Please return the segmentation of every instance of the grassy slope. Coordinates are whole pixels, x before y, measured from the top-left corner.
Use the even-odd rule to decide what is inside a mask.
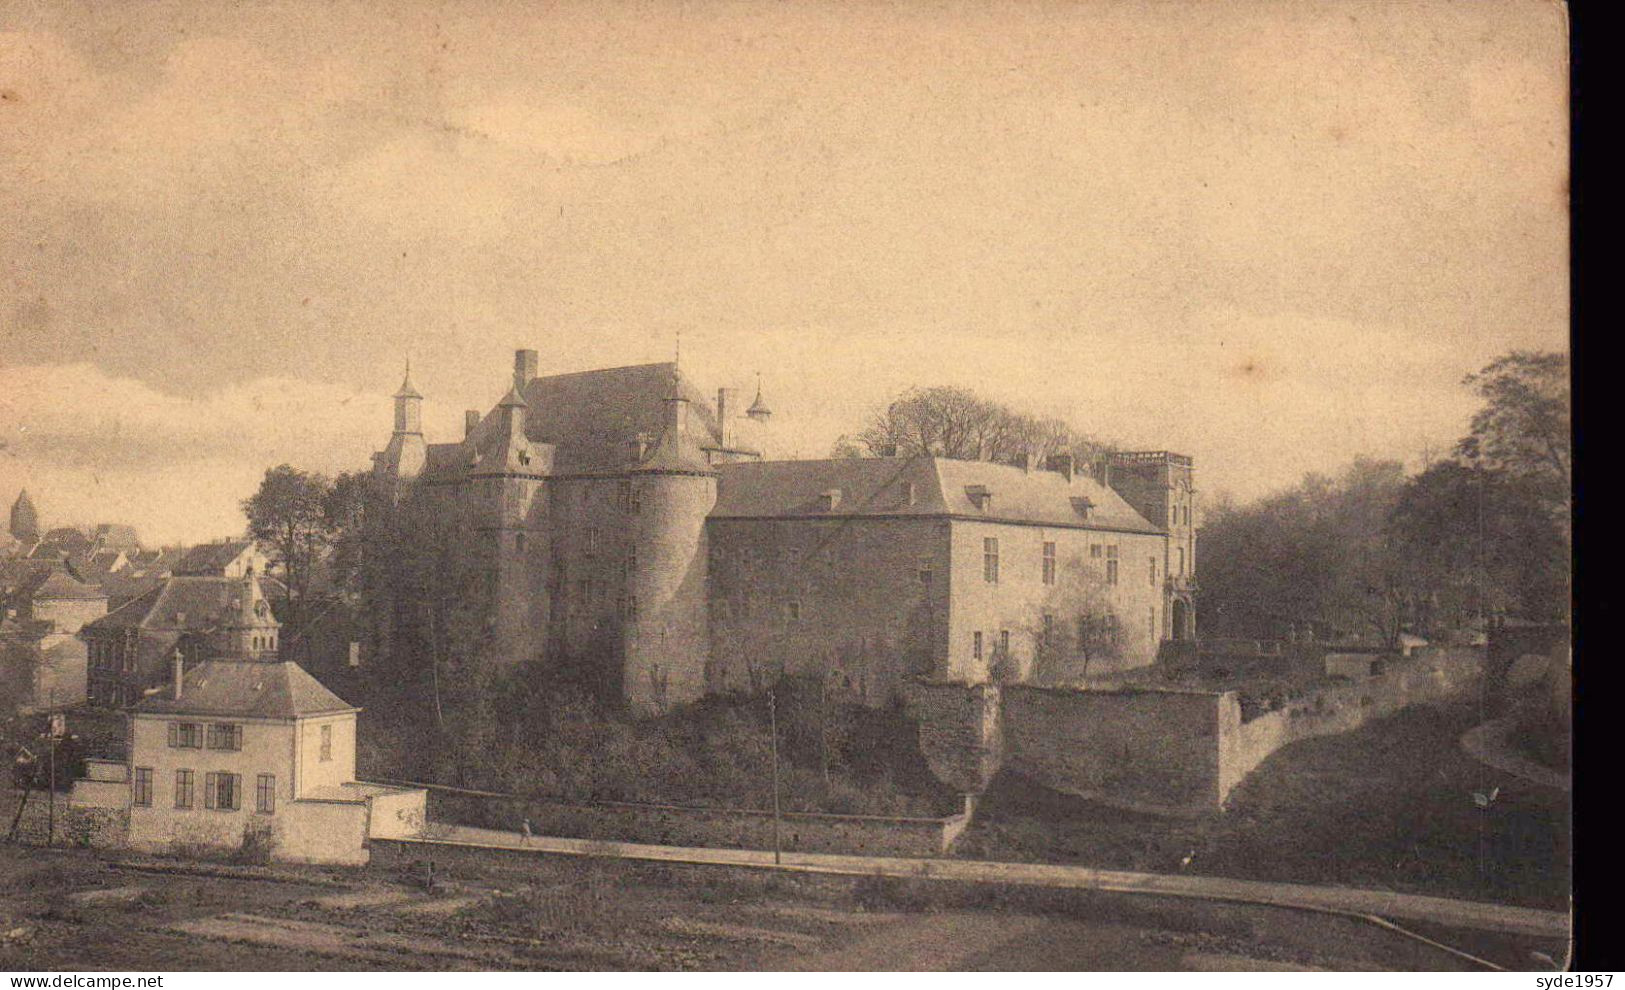
[[[1561,909],[1567,907],[1571,815],[1567,797],[1482,767],[1462,753],[1456,740],[1479,719],[1470,705],[1412,708],[1347,734],[1303,741],[1272,755],[1234,792],[1226,813],[1195,821],[1176,821],[1128,814],[1048,791],[1017,779],[1000,779],[984,801],[978,820],[955,850],[965,857],[1074,861],[1100,866],[1392,889]],[[1486,809],[1472,795],[1499,787],[1499,795]]]

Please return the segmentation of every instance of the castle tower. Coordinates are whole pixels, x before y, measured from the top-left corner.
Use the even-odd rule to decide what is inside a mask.
[[[280,623],[275,618],[257,578],[250,572],[242,578],[231,591],[227,609],[217,630],[215,648],[217,654],[223,657],[253,659],[273,659],[279,648]]]
[[[391,439],[378,462],[378,467],[387,479],[399,482],[410,481],[420,474],[426,462],[427,452],[421,424],[421,412],[423,397],[414,387],[410,378],[410,365],[408,361],[402,384],[394,397],[394,426]]]
[[[716,500],[716,475],[688,431],[689,406],[675,369],[666,402],[666,423],[656,448],[631,470],[630,479],[637,492],[638,512],[630,517],[631,538],[637,549],[636,565],[628,575],[628,610],[624,641],[623,694],[632,710],[640,714],[657,714],[670,706],[695,700],[704,693],[709,641],[705,572],[708,556],[704,523]]]
[[[490,554],[492,635],[493,657],[503,663],[522,663],[542,655],[549,610],[546,582],[551,554],[546,515],[544,482],[552,470],[554,447],[531,441],[526,432],[527,404],[519,390],[517,382],[498,405],[496,429],[485,439],[470,474],[474,496],[480,503],[476,522],[486,553]]]
[[[1166,576],[1164,592],[1164,638],[1182,640],[1195,638],[1194,583],[1197,513],[1193,463],[1191,457],[1165,451],[1141,451],[1112,453],[1105,461],[1107,483],[1148,521],[1164,529],[1167,535],[1163,572]]]
[[[746,429],[748,443],[765,459],[768,457],[768,429],[773,413],[763,398],[761,377],[758,373],[755,398],[745,414],[748,425]]]
[[[38,541],[40,533],[38,513],[27,491],[22,490],[11,507],[9,533],[23,544],[32,544]]]

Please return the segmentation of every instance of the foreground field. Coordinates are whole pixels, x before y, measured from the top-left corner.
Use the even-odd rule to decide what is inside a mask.
[[[0,846],[0,970],[69,970],[949,970],[1472,969],[1469,961],[1358,921],[1282,910],[1078,892],[1013,889],[939,882],[794,876],[744,869],[537,858],[516,869],[439,873],[432,891],[415,875],[367,871],[247,867],[103,857],[88,851],[44,851]],[[1475,937],[1459,931],[1429,933],[1508,968],[1540,968],[1531,951],[1561,956],[1561,946],[1525,939]]]
[[[1081,863],[1092,866],[1384,889],[1561,910],[1569,906],[1571,812],[1567,795],[1489,768],[1463,753],[1458,738],[1482,718],[1472,705],[1416,706],[1348,733],[1301,741],[1272,754],[1233,794],[1226,813],[1188,822],[1128,814],[1010,779],[998,780],[954,852],[968,858]]]

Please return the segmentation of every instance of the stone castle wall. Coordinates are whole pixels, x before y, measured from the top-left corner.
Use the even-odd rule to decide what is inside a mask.
[[[1391,661],[1381,675],[1358,679],[1329,681],[1278,710],[1243,723],[1235,692],[1156,690],[1088,690],[1012,685],[919,684],[911,691],[910,712],[919,722],[921,748],[934,774],[945,784],[967,794],[981,793],[999,770],[1007,767],[1047,787],[1127,809],[1173,815],[1193,815],[1218,811],[1238,784],[1275,750],[1302,739],[1348,731],[1412,705],[1470,696],[1479,689],[1483,651],[1468,649],[1419,650],[1412,658]]]

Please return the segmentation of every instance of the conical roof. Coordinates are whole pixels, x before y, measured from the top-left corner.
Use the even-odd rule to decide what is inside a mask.
[[[394,397],[397,398],[403,398],[422,399],[423,397],[415,388],[412,384],[410,377],[410,362],[408,361],[406,366],[402,384]]]

